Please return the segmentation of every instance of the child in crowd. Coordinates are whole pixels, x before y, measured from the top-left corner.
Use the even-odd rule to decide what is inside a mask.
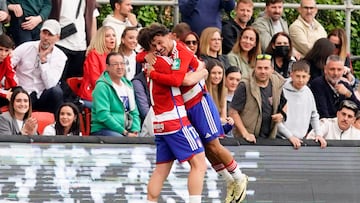
[[[0,37],[0,80],[2,80],[5,76],[5,83],[4,87],[2,87],[2,83],[0,83],[0,107],[8,105],[11,95],[11,89],[8,89],[17,86],[17,82],[15,80],[15,72],[12,67],[11,64],[10,58],[10,54],[14,46],[14,42],[12,41],[10,37],[5,34],[1,34]]]
[[[283,91],[285,96],[287,100],[287,116],[286,120],[282,123],[278,124],[279,133],[289,139],[296,150],[301,147],[302,140],[306,135],[310,123],[317,136],[321,134],[319,119],[319,115],[317,111],[315,102],[314,97],[310,89],[308,88],[307,83],[310,77],[310,66],[305,60],[301,60],[294,63],[290,74],[290,78],[284,85]],[[318,136],[322,148],[326,147],[326,141],[321,137],[323,136]]]

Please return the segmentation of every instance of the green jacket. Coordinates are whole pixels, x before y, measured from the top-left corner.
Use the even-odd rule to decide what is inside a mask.
[[[244,58],[239,55],[241,54],[237,54],[232,51],[227,55],[230,65],[235,66],[240,68],[242,77],[251,77],[251,74],[253,70],[253,68],[251,68],[251,66]]]
[[[97,81],[95,88],[92,94],[93,99],[92,108],[91,128],[91,132],[96,132],[100,130],[105,129],[115,131],[122,134],[126,130],[130,132],[140,132],[140,119],[138,110],[136,105],[133,87],[131,82],[124,77],[121,78],[122,83],[127,87],[128,87],[130,108],[129,117],[129,127],[125,128],[125,122],[126,118],[124,106],[122,102],[119,98],[113,86],[113,84],[107,71],[105,71],[100,77]]]
[[[31,16],[35,16],[40,15],[43,21],[47,20],[50,13],[51,12],[52,4],[51,0],[29,0],[25,1],[21,0],[7,0],[7,4],[20,4],[21,6],[25,17]],[[41,23],[37,26],[39,27],[43,24]],[[11,19],[14,20],[16,19]]]

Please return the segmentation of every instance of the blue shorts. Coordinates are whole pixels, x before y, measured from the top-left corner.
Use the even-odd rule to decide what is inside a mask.
[[[176,159],[180,162],[184,162],[189,160],[195,155],[204,151],[201,141],[198,134],[194,128],[190,125],[184,127],[180,130],[175,133],[166,135],[155,135],[155,140],[157,149],[156,156],[156,164],[163,163],[172,161]]]
[[[213,140],[224,136],[224,131],[221,122],[219,112],[215,104],[210,95],[206,93],[202,98],[201,102],[200,102],[188,110],[187,111],[188,117],[191,123],[196,130],[199,134],[202,142],[206,144]]]

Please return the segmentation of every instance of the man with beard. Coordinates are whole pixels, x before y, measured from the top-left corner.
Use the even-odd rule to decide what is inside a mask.
[[[271,55],[261,54],[256,57],[257,60],[251,76],[242,80],[235,92],[231,103],[229,115],[234,119],[235,130],[234,135],[236,137],[243,137],[246,141],[256,143],[256,137],[275,139],[277,131],[277,126],[276,124],[283,121],[285,113],[279,113],[287,103],[282,91],[284,80],[279,74],[274,73],[274,69],[271,64]]]
[[[356,97],[351,87],[348,83],[341,80],[343,74],[345,70],[344,67],[344,63],[343,59],[336,55],[330,55],[327,59],[326,63],[324,67],[324,76],[320,76],[316,78],[310,82],[310,87],[314,95],[318,111],[321,118],[331,118],[336,117],[336,113],[339,106],[342,101],[346,99],[353,101],[359,108],[360,102]]]
[[[137,26],[138,26],[138,21],[137,23],[136,17],[132,12],[133,8],[131,4],[131,0],[110,0],[110,4],[113,11],[113,13],[108,15],[104,20],[103,22],[103,26],[109,26],[113,27],[116,33],[117,41],[119,45],[121,42],[121,37],[123,32],[126,27]]]
[[[32,103],[33,110],[45,111],[55,113],[63,100],[63,92],[58,83],[63,72],[67,57],[60,49],[55,46],[55,43],[59,40],[61,29],[60,24],[55,20],[51,19],[44,22],[40,32],[40,41],[31,41],[23,43],[14,50],[11,60],[12,65],[16,71],[16,76],[18,79],[18,85],[23,87],[30,95]]]
[[[256,19],[254,23],[252,25],[258,32],[260,36],[261,45],[262,47],[262,51],[265,51],[266,48],[269,44],[273,35],[279,32],[284,32],[288,34],[289,34],[288,25],[286,21],[282,18],[284,1],[282,0],[266,0],[265,15]]]
[[[315,141],[324,138],[327,140],[360,140],[360,131],[353,126],[356,119],[356,115],[358,111],[358,106],[353,102],[349,100],[345,100],[340,103],[336,118],[324,118],[320,120],[321,136],[317,135],[312,131],[308,134],[307,139],[315,139]]]
[[[235,11],[235,15],[233,19],[232,18],[228,20],[223,22],[222,31],[223,42],[222,45],[222,54],[227,54],[231,51],[236,40],[239,35],[240,32],[248,25],[250,25],[250,21],[252,17],[254,4],[253,6],[253,0],[239,0],[234,10]]]

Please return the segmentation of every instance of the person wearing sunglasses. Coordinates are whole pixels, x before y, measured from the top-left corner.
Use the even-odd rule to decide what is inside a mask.
[[[267,54],[261,54],[256,56],[256,64],[253,73],[247,78],[243,78],[235,92],[230,107],[230,116],[234,119],[235,125],[234,137],[242,137],[249,142],[256,143],[257,137],[275,139],[277,131],[277,123],[281,122],[286,118],[286,114],[278,112],[281,110],[286,109],[286,101],[282,90],[285,80],[277,73],[274,74],[274,69],[271,62],[272,56]]]
[[[331,55],[332,55],[335,48],[334,44],[330,42],[327,38],[322,38],[317,40],[314,44],[314,45],[310,50],[305,56],[304,58],[310,65],[310,81],[311,81],[320,76],[324,76],[324,67],[327,61],[327,58]]]
[[[356,129],[353,125],[356,119],[356,115],[359,109],[357,104],[350,100],[345,100],[340,103],[339,108],[336,113],[336,118],[325,118],[321,119],[320,126],[323,138],[327,140],[360,140],[360,130]],[[306,139],[313,139],[317,140],[322,139],[315,135],[314,131],[310,131]]]
[[[344,61],[345,70],[343,75],[343,79],[348,81],[351,86],[353,87],[354,91],[358,88],[359,80],[354,77],[353,73],[353,69],[350,57],[350,53],[347,52],[347,39],[346,34],[344,29],[340,28],[335,28],[335,29],[331,31],[328,35],[328,37],[329,41],[335,45],[335,48],[333,52],[334,55],[339,55],[345,62]]]
[[[91,135],[102,136],[136,137],[137,137],[140,130],[140,118],[135,99],[134,89],[132,83],[125,77],[126,67],[124,57],[121,53],[115,52],[111,52],[106,55],[105,64],[106,62],[106,68],[97,81],[92,94],[93,98],[91,113]]]
[[[351,62],[350,55],[351,54],[347,53],[347,38],[345,30],[341,28],[335,28],[329,33],[327,38],[328,38],[330,42],[334,44],[335,48],[333,52],[334,55],[338,55],[345,60],[345,61],[344,65],[351,69],[352,72],[352,66]]]
[[[226,70],[230,65],[229,62],[227,55],[223,55],[222,52],[222,42],[221,31],[219,28],[213,27],[209,27],[205,29],[204,29],[200,36],[200,52],[201,56],[200,57],[206,64],[208,60],[212,59],[219,60],[223,65]]]
[[[195,56],[199,57],[200,56],[199,47],[199,39],[198,35],[194,32],[191,31],[191,32],[186,33],[180,40],[185,43],[185,44],[195,55]]]

